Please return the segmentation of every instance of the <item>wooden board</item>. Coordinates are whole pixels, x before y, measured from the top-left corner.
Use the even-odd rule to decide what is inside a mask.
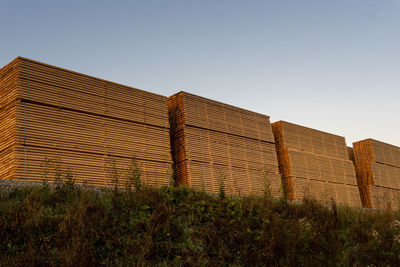
[[[329,204],[333,201],[341,204],[359,207],[361,206],[360,194],[357,185],[357,181],[355,169],[353,163],[349,159],[346,145],[343,137],[338,136],[282,121],[271,124],[275,138],[279,165],[287,194],[288,199],[301,202],[306,198],[312,198],[323,204]]]
[[[278,197],[282,194],[280,176],[272,131],[268,116],[248,111],[184,92],[180,92],[168,99],[171,130],[171,139],[172,153],[175,164],[175,172],[179,183],[194,187],[200,188],[208,192],[218,193],[219,185],[222,179],[226,193],[237,195],[258,195],[263,193],[263,180],[268,179],[273,197]]]
[[[381,209],[386,208],[397,209],[399,203],[398,200],[400,193],[400,148],[386,143],[371,139],[367,139],[353,143],[354,156],[358,180],[359,187],[364,189],[362,191],[363,206],[370,208]]]
[[[77,182],[97,185],[110,186],[114,167],[110,167],[111,162],[115,162],[119,172],[125,172],[134,157],[142,173],[144,181],[155,186],[167,185],[172,174],[172,160],[170,152],[169,124],[167,98],[162,96],[45,64],[24,58],[18,58],[0,70],[0,161],[2,165],[0,179],[23,179],[35,181],[43,179],[47,162],[62,162],[64,168],[70,169]]]
[[[247,137],[252,139],[274,143],[274,138],[272,132],[269,116],[260,114],[205,98],[185,92],[180,92],[168,98],[169,108],[169,113],[171,120],[171,128],[176,129],[186,126],[192,126],[198,128],[208,129],[218,132],[225,133],[242,137]]]

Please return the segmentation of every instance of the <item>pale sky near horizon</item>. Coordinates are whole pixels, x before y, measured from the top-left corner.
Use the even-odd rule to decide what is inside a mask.
[[[56,1],[40,0],[34,1],[0,0],[0,66],[4,65],[17,56],[21,56],[168,96],[182,90],[271,116],[271,121],[284,120],[346,137],[347,144],[371,137],[400,147],[400,0],[301,0],[259,0],[203,0],[83,1]]]

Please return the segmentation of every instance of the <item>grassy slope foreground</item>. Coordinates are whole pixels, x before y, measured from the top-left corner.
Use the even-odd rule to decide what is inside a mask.
[[[316,266],[400,266],[400,213],[363,211],[342,207],[324,207],[308,201],[301,205],[290,204],[283,200],[275,201],[265,197],[235,198],[211,195],[183,188],[168,187],[157,189],[144,187],[137,190],[113,190],[95,191],[66,182],[56,186],[42,185],[4,190],[0,194],[0,247],[1,265],[32,266],[38,265],[73,266],[115,265],[119,266],[140,265],[206,266],[223,265]]]

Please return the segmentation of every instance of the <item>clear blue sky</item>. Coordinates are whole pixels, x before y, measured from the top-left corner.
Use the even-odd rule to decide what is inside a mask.
[[[183,90],[272,116],[271,121],[284,120],[345,136],[348,143],[370,137],[400,146],[400,0],[313,0],[292,1],[278,0],[247,1],[225,0],[198,0],[86,1],[34,1],[0,0],[0,65],[4,65],[17,56],[22,56],[169,96]]]

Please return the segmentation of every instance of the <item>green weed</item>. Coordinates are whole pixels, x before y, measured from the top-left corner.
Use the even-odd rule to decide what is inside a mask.
[[[59,174],[52,169],[51,178],[59,176],[61,181],[55,186],[46,183],[9,190],[0,190],[0,266],[40,266],[44,265],[81,266],[109,265],[126,266],[138,265],[163,266],[328,266],[398,266],[400,262],[400,213],[390,211],[378,212],[339,206],[333,203],[330,207],[322,206],[311,200],[306,200],[302,205],[271,199],[265,202],[265,196],[259,197],[254,196],[235,198],[225,198],[222,182],[220,195],[213,195],[184,187],[169,187],[155,188],[138,184],[141,178],[133,163],[130,175],[132,186],[141,190],[94,190],[87,186],[79,186],[74,183],[73,176],[68,174],[68,168],[62,167],[58,169]]]

